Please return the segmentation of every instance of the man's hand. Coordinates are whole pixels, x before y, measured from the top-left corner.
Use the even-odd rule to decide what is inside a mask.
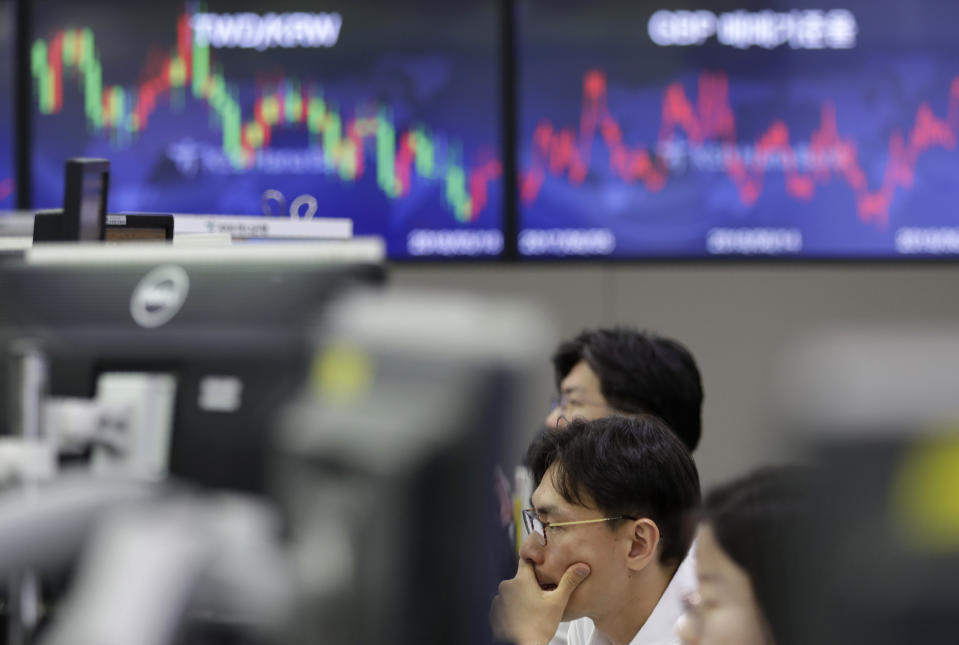
[[[512,579],[501,582],[498,589],[498,594],[493,600],[490,613],[490,619],[494,634],[499,639],[522,645],[545,645],[552,639],[562,618],[571,595],[577,587],[590,573],[589,565],[577,563],[570,566],[554,590],[546,591],[541,588],[535,576],[532,565],[527,560],[520,560],[516,576]]]

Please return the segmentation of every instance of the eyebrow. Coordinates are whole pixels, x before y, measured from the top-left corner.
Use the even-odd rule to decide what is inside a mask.
[[[547,504],[540,506],[536,506],[534,503],[534,510],[538,516],[547,518],[545,521],[561,522],[570,517],[569,510],[565,511],[561,508],[552,504]]]
[[[533,508],[537,515],[543,515],[547,516],[555,512],[555,506],[550,505],[546,505],[538,506],[533,503]]]

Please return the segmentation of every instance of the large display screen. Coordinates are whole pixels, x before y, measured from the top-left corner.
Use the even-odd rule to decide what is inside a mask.
[[[14,88],[16,82],[14,64],[15,58],[14,2],[10,0],[0,0],[0,210],[13,209],[16,205],[15,179],[14,118],[14,107],[13,98],[16,94]]]
[[[498,256],[502,249],[503,207],[501,139],[499,3],[492,0],[446,1],[329,0],[319,3],[302,0],[120,3],[102,0],[37,0],[31,3],[34,29],[30,61],[33,84],[32,182],[35,207],[58,207],[62,201],[64,162],[69,157],[104,157],[111,162],[109,210],[352,218],[356,235],[383,235],[391,257]]]
[[[521,0],[519,7],[519,252],[526,257],[696,258],[735,255],[865,259],[959,254],[959,151],[955,145],[959,125],[959,5],[928,0],[865,1],[722,2]]]

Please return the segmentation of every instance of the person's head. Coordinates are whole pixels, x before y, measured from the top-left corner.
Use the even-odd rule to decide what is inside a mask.
[[[648,416],[606,417],[589,421],[578,419],[555,431],[541,434],[531,446],[527,458],[536,486],[532,496],[533,510],[545,526],[545,545],[539,533],[527,535],[519,554],[532,564],[539,584],[545,587],[557,584],[568,566],[582,561],[590,566],[591,574],[573,591],[564,620],[587,616],[595,620],[614,610],[636,594],[636,586],[668,581],[690,547],[694,528],[688,520],[700,503],[699,473],[685,447],[659,418]],[[558,527],[552,524],[620,518]]]
[[[695,449],[700,439],[703,392],[700,374],[691,353],[679,342],[647,332],[624,328],[586,330],[573,339],[561,343],[552,357],[559,397],[546,419],[548,428],[556,428],[562,421],[576,418],[593,419],[612,414],[650,414],[662,418],[691,452]]]
[[[809,525],[809,476],[805,471],[794,467],[764,469],[715,489],[706,497],[696,545],[697,573],[699,580],[698,597],[683,620],[679,633],[685,642],[700,645],[787,645],[794,642],[798,625],[795,618],[801,592],[799,582],[803,564],[803,532]]]

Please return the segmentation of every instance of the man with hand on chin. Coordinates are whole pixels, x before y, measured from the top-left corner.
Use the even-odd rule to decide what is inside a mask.
[[[523,512],[528,534],[520,550],[521,561],[515,578],[502,582],[491,609],[491,622],[497,637],[522,645],[547,645],[561,621],[571,621],[566,640],[571,645],[663,645],[676,643],[675,625],[682,613],[682,595],[695,588],[695,565],[687,555],[694,530],[693,514],[700,502],[699,474],[683,443],[659,419],[647,416],[575,420],[562,428],[542,435],[531,445],[527,460],[536,486],[532,496],[533,507]]]
[[[491,614],[494,633],[518,645],[544,645],[552,636],[559,622],[563,619],[570,596],[579,584],[591,571],[586,563],[571,564],[557,585],[540,585],[535,576],[533,565],[521,559],[516,577],[500,584],[499,593],[494,599]],[[544,639],[542,634],[548,634]]]

